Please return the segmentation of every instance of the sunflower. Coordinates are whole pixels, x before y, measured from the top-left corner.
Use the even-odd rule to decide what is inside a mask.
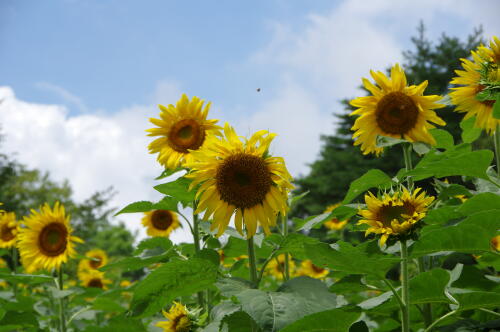
[[[285,254],[281,254],[274,258],[275,259],[270,260],[266,267],[266,272],[271,275],[273,275],[276,279],[281,280],[283,280],[285,272]],[[295,271],[295,264],[291,256],[292,255],[288,255],[288,263],[290,275],[293,275]]]
[[[58,202],[56,202],[53,209],[46,203],[40,208],[40,212],[32,210],[30,215],[24,218],[24,223],[26,227],[19,228],[18,239],[19,239],[18,246],[23,264],[28,274],[40,269],[58,269],[62,263],[68,262],[68,257],[73,258],[76,254],[74,247],[74,242],[84,243],[81,239],[72,235],[72,229],[70,225],[70,216],[66,215],[64,207]]]
[[[485,100],[481,101],[477,98],[477,94],[486,88],[485,82],[492,82],[500,85],[500,39],[494,36],[489,48],[481,45],[476,51],[471,51],[472,57],[472,61],[467,59],[461,59],[463,70],[456,70],[457,77],[453,78],[451,83],[463,86],[452,88],[450,95],[452,103],[457,106],[455,111],[466,113],[464,120],[476,115],[475,127],[481,128],[491,135],[500,124],[500,119],[493,118],[493,108],[494,100]]]
[[[94,249],[84,253],[87,258],[81,259],[78,265],[78,274],[85,273],[89,270],[96,270],[103,266],[107,264],[108,258],[106,254],[103,250],[99,249]]]
[[[188,315],[187,308],[183,305],[175,301],[173,305],[168,312],[162,311],[163,315],[169,320],[167,321],[162,321],[158,322],[155,326],[162,328],[164,332],[186,332],[190,331],[191,327],[191,321]]]
[[[190,150],[197,150],[204,145],[207,137],[219,134],[220,127],[215,125],[219,120],[207,120],[207,115],[211,104],[209,103],[203,108],[204,101],[195,96],[190,100],[184,93],[175,106],[171,104],[167,107],[160,105],[160,119],[150,118],[150,122],[159,127],[146,130],[149,136],[161,136],[152,142],[148,146],[150,153],[159,153],[157,160],[168,169],[175,169],[192,160]]]
[[[500,235],[496,235],[498,236],[493,237],[490,242],[493,249],[497,251],[500,251]]]
[[[323,224],[325,227],[331,230],[340,230],[347,224],[348,220],[343,220],[341,221],[334,217]],[[339,203],[328,206],[324,213],[328,213],[334,211],[339,205],[340,207],[340,203]]]
[[[358,97],[350,102],[351,106],[358,107],[351,115],[359,115],[351,129],[356,132],[352,136],[356,139],[353,145],[361,145],[362,154],[376,153],[378,155],[384,150],[380,147],[376,147],[377,135],[399,139],[403,138],[411,142],[417,141],[435,145],[436,141],[428,130],[435,127],[429,122],[445,126],[445,122],[432,110],[446,106],[436,102],[442,98],[436,95],[423,96],[424,91],[428,84],[427,80],[418,85],[407,86],[406,76],[402,68],[397,64],[391,68],[391,78],[386,77],[382,72],[370,72],[377,85],[372,84],[368,79],[363,78],[364,87],[371,92],[372,96]]]
[[[81,285],[85,287],[92,288],[100,288],[106,290],[108,285],[112,283],[112,281],[108,279],[105,279],[104,273],[100,271],[96,270],[88,270],[84,273],[82,273],[78,276],[81,282]]]
[[[201,183],[195,198],[201,197],[195,213],[205,211],[204,220],[214,216],[211,230],[218,228],[217,236],[222,235],[228,224],[233,214],[235,214],[235,227],[242,236],[244,223],[248,239],[255,234],[258,223],[262,226],[266,234],[270,233],[269,227],[275,225],[278,212],[285,214],[287,207],[287,191],[293,188],[290,182],[291,177],[286,168],[283,158],[270,156],[268,152],[269,146],[275,135],[264,131],[257,132],[249,139],[242,142],[232,127],[226,123],[224,129],[224,137],[220,139],[214,138],[208,147],[192,153],[196,160],[187,166],[193,170],[186,177],[193,179],[190,189]]]
[[[366,231],[365,235],[372,233],[381,234],[380,241],[380,245],[384,245],[389,236],[403,236],[410,232],[417,222],[425,217],[428,205],[435,199],[431,196],[427,196],[419,187],[412,194],[404,187],[402,192],[397,192],[392,195],[386,194],[380,199],[374,196],[371,192],[365,196],[365,201],[368,209],[358,212],[363,218],[357,224],[366,224],[370,226]]]
[[[124,280],[120,281],[120,287],[127,288],[133,284],[128,280],[126,279],[122,279]]]
[[[318,279],[322,279],[328,275],[329,274],[329,270],[324,268],[322,268],[313,264],[311,260],[305,260],[301,262],[301,266],[297,273],[300,276],[307,276]]]
[[[14,212],[9,212],[5,213],[0,213],[0,248],[10,248],[15,246],[16,240],[16,236],[18,232],[18,224],[16,221],[16,217]]]
[[[155,210],[146,212],[142,219],[142,223],[147,229],[147,234],[152,237],[168,237],[172,231],[180,227],[180,223],[177,215],[175,212],[168,210]]]

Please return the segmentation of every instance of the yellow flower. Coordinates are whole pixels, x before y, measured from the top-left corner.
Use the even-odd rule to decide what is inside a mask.
[[[490,242],[491,242],[491,244],[492,248],[496,250],[496,251],[500,251],[500,235],[493,237]]]
[[[463,70],[456,70],[457,77],[453,78],[451,83],[463,86],[452,88],[450,95],[452,103],[457,106],[455,111],[466,113],[464,120],[476,115],[475,127],[482,128],[491,135],[500,123],[500,119],[495,119],[492,115],[494,100],[489,100],[481,101],[476,98],[477,94],[485,89],[486,86],[482,84],[482,80],[486,80],[500,83],[500,76],[498,72],[500,64],[500,38],[494,37],[490,43],[490,47],[481,46],[475,51],[471,51],[473,61],[466,59],[461,59]],[[483,67],[485,63],[489,64],[486,77],[481,77],[480,71]]]
[[[206,120],[210,106],[210,102],[203,108],[204,101],[195,96],[190,100],[184,93],[175,106],[171,104],[167,107],[160,105],[160,119],[152,118],[149,121],[160,128],[147,129],[148,136],[161,136],[152,142],[148,146],[150,153],[159,153],[157,160],[168,169],[174,169],[192,160],[190,150],[197,150],[203,146],[210,135],[218,134],[220,129],[216,124],[219,120]]]
[[[280,254],[269,262],[266,267],[266,270],[267,274],[273,275],[276,279],[281,280],[285,279],[284,278],[285,270],[285,254]],[[295,264],[291,256],[292,255],[288,255],[288,263],[290,275],[293,275],[295,272]]]
[[[323,225],[327,228],[331,230],[340,230],[347,224],[348,220],[343,220],[341,221],[336,218],[332,218],[324,223]],[[339,206],[340,206],[340,203],[339,203],[328,206],[324,213],[326,213],[331,212]]]
[[[46,270],[58,269],[62,263],[68,262],[68,257],[72,258],[77,255],[74,246],[74,242],[84,242],[77,237],[72,235],[72,229],[70,225],[70,217],[66,214],[63,206],[57,201],[52,210],[47,203],[40,208],[40,212],[32,210],[30,215],[24,218],[24,223],[26,227],[19,228],[18,238],[19,238],[18,246],[22,262],[28,274],[41,269],[48,269]]]
[[[7,264],[4,259],[0,258],[0,268],[6,268],[7,266]]]
[[[95,270],[107,264],[108,258],[106,254],[103,250],[99,249],[94,249],[85,253],[85,256],[93,259],[81,259],[78,266],[78,274],[85,273],[89,270]]]
[[[168,312],[162,311],[163,315],[169,320],[167,321],[162,321],[158,322],[155,326],[162,328],[164,332],[186,332],[190,331],[191,327],[191,322],[188,316],[187,308],[183,305],[175,301],[173,305]]]
[[[301,267],[298,272],[297,274],[303,276],[308,276],[314,278],[321,279],[325,277],[329,274],[329,270],[324,268],[319,267],[313,264],[311,260],[305,260],[301,262]]]
[[[399,139],[403,138],[411,142],[417,141],[435,145],[436,141],[428,130],[435,127],[430,122],[445,126],[445,122],[432,111],[445,106],[436,102],[442,98],[436,95],[424,96],[423,93],[428,84],[427,80],[418,85],[407,86],[406,76],[402,68],[397,64],[391,68],[391,78],[386,77],[382,72],[370,72],[377,85],[372,84],[368,79],[363,78],[363,83],[366,89],[371,92],[372,96],[358,97],[350,102],[351,106],[359,107],[350,115],[359,115],[351,129],[356,132],[352,136],[356,139],[353,145],[361,145],[362,154],[376,153],[378,156],[384,149],[376,146],[378,135]]]
[[[120,282],[120,287],[127,288],[133,284],[128,280],[125,279]]]
[[[8,212],[6,213],[0,213],[0,248],[10,248],[15,246],[17,240],[16,236],[18,232],[18,224],[16,220],[15,212]]]
[[[286,168],[283,158],[268,155],[269,146],[275,135],[264,131],[257,132],[249,139],[242,142],[232,127],[226,123],[224,129],[225,137],[220,139],[214,138],[206,148],[191,152],[196,160],[192,164],[187,164],[193,171],[186,176],[193,179],[190,189],[201,183],[196,196],[200,198],[196,213],[204,212],[204,219],[208,219],[213,215],[211,230],[218,228],[217,236],[222,235],[234,213],[236,230],[243,235],[243,223],[245,226],[247,239],[251,237],[256,233],[257,225],[262,226],[266,234],[270,233],[269,227],[275,225],[278,212],[285,214],[287,206],[287,191],[293,187],[290,182],[291,177]]]
[[[425,195],[425,192],[421,192],[421,188],[417,188],[412,194],[405,187],[402,192],[397,192],[392,195],[386,194],[380,199],[374,196],[371,192],[365,196],[365,201],[368,209],[358,212],[363,218],[357,224],[366,224],[370,226],[366,231],[365,235],[372,233],[381,234],[380,245],[384,245],[390,235],[394,236],[403,235],[410,231],[418,221],[425,217],[428,205],[434,200],[434,197]]]
[[[90,288],[98,288],[105,289],[109,288],[106,286],[112,283],[112,281],[108,279],[105,279],[104,273],[100,271],[96,270],[88,270],[84,273],[80,273],[78,277],[80,278],[81,284],[82,286]]]
[[[147,229],[147,235],[154,237],[168,237],[172,231],[180,227],[180,223],[177,215],[175,212],[167,210],[154,210],[145,213],[144,217],[142,219],[142,223]]]

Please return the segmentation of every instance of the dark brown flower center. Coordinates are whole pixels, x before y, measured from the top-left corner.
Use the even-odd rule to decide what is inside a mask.
[[[151,218],[152,225],[157,229],[160,230],[164,230],[168,229],[171,225],[173,221],[173,217],[171,212],[167,210],[155,210],[152,215]]]
[[[201,125],[195,120],[191,119],[183,119],[173,125],[169,133],[168,137],[170,145],[174,150],[183,153],[188,153],[188,149],[197,150],[203,143],[205,139],[205,131]]]
[[[317,273],[321,273],[325,271],[326,270],[313,264],[311,264],[311,266],[314,272]]]
[[[383,97],[377,104],[377,107],[375,112],[377,124],[384,132],[392,134],[402,135],[408,133],[416,125],[419,111],[417,106],[412,98],[401,92],[391,92]]]
[[[88,283],[88,287],[99,288],[103,289],[103,284],[101,279],[99,278],[93,278],[95,279],[91,279]]]
[[[98,256],[94,256],[93,259],[94,260],[90,260],[89,265],[94,269],[98,269],[102,264],[102,257]]]
[[[13,230],[16,228],[14,227],[8,227],[7,225],[3,225],[0,230],[0,239],[1,237],[2,241],[7,242],[15,238],[15,233],[14,235]]]
[[[241,153],[226,158],[218,168],[216,176],[216,184],[218,192],[222,200],[241,209],[252,207],[263,202],[272,185],[272,181],[270,172],[263,159],[253,155]]]
[[[53,257],[61,254],[65,252],[67,246],[68,236],[68,231],[64,224],[57,222],[52,222],[44,227],[41,231],[38,238],[39,246],[40,250],[44,255]]]
[[[378,213],[377,220],[381,221],[385,227],[391,227],[391,222],[395,219],[400,223],[404,222],[407,218],[402,215],[412,216],[415,210],[415,208],[409,203],[405,202],[403,205],[399,205],[393,206],[391,202],[390,205],[385,205],[381,207]]]

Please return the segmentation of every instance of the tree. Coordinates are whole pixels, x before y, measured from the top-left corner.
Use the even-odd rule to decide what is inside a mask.
[[[337,114],[333,114],[337,119],[337,129],[335,134],[320,137],[323,143],[319,159],[310,164],[310,173],[303,177],[296,179],[297,188],[295,194],[310,191],[297,205],[291,215],[302,216],[321,213],[328,205],[341,201],[348,189],[350,183],[370,169],[377,168],[389,174],[396,174],[403,166],[402,153],[400,148],[395,147],[386,151],[378,158],[372,155],[363,156],[358,147],[353,147],[351,126],[352,128],[355,118],[348,115],[354,110],[349,104],[350,99],[345,99],[341,102],[344,108]],[[465,42],[455,37],[450,37],[443,33],[437,44],[433,44],[425,35],[425,26],[420,22],[417,36],[412,38],[414,49],[403,52],[404,60],[403,64],[409,84],[418,84],[426,80],[430,81],[425,94],[447,94],[449,87],[449,82],[455,75],[454,71],[460,68],[460,58],[469,57],[471,49],[476,48],[482,41],[482,29],[475,29]],[[453,112],[451,106],[438,110],[438,115],[442,117],[447,123],[446,129],[453,135],[456,141],[460,140],[460,129],[459,124],[464,115]]]

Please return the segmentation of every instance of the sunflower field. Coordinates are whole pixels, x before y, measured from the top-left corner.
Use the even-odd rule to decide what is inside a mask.
[[[122,208],[117,214],[140,213],[148,237],[139,243],[130,257],[108,257],[106,248],[78,249],[86,240],[75,236],[70,217],[62,203],[44,204],[25,216],[2,210],[0,214],[0,327],[0,331],[132,331],[207,332],[432,331],[500,331],[500,39],[495,37],[471,52],[472,60],[462,59],[462,69],[457,71],[447,96],[425,94],[428,81],[409,86],[403,66],[395,64],[388,74],[373,70],[362,82],[369,95],[349,101],[354,108],[353,144],[360,147],[359,154],[380,156],[388,150],[398,150],[405,166],[393,175],[373,168],[351,183],[341,202],[331,202],[320,215],[289,218],[290,212],[309,193],[295,194],[293,180],[282,157],[271,154],[275,134],[262,129],[247,137],[240,136],[230,124],[209,118],[210,102],[183,94],[175,104],[161,105],[158,118],[151,118],[149,150],[165,169],[153,189],[165,195],[159,202],[137,201]],[[447,130],[439,109],[452,105],[463,114],[461,140],[457,142]],[[181,226],[190,229],[193,243],[173,244],[168,236]],[[473,149],[473,144],[485,132],[492,149]],[[310,235],[322,227],[328,235],[326,241]],[[360,234],[357,241],[345,236],[347,232]]]

